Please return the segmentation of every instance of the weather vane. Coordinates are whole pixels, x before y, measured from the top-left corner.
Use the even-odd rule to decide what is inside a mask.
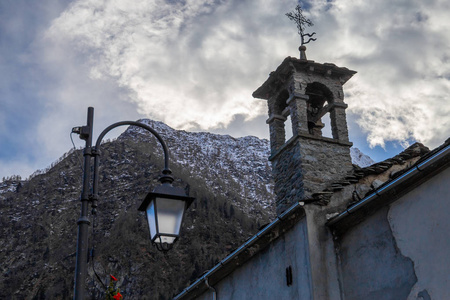
[[[300,35],[301,39],[301,47],[300,45],[301,58],[307,59],[306,58],[306,56],[304,52],[306,48],[307,47],[303,46],[311,41],[315,41],[317,39],[312,37],[317,33],[313,32],[312,34],[304,33],[306,26],[310,27],[314,25],[311,20],[308,19],[303,16],[301,6],[297,5],[294,12],[292,12],[286,13],[286,16],[297,24],[298,34]],[[310,38],[305,42],[305,37],[306,37]]]

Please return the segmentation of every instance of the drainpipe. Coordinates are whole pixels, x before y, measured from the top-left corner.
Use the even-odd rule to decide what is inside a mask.
[[[211,290],[212,290],[213,294],[213,296],[212,300],[216,300],[216,292],[215,288],[209,285],[208,278],[205,278],[205,283],[207,287]]]

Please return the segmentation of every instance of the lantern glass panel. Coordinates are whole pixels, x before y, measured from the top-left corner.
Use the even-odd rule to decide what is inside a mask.
[[[156,202],[152,201],[151,202],[148,206],[146,211],[147,213],[147,218],[150,232],[151,238],[151,240],[153,240],[157,232],[156,229],[156,222],[155,207],[154,203]]]
[[[161,236],[154,241],[157,243],[161,243],[161,244],[165,243],[170,244],[174,243],[174,242],[176,238],[177,237],[169,236]]]
[[[179,235],[182,220],[185,208],[185,201],[172,199],[162,198],[156,198],[156,204],[158,223],[158,230],[160,235],[168,234]],[[176,238],[167,237],[167,243],[171,243]]]

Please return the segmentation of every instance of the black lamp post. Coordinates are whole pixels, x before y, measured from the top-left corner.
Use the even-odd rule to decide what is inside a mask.
[[[165,164],[160,179],[161,185],[156,187],[153,191],[148,194],[138,209],[146,212],[152,244],[160,251],[165,251],[170,250],[179,237],[180,230],[185,210],[187,209],[194,199],[187,196],[183,189],[172,186],[173,179],[169,166],[169,152],[165,143],[159,134],[149,126],[140,122],[128,121],[117,122],[109,126],[100,134],[94,147],[92,147],[93,117],[94,108],[89,107],[88,112],[87,125],[73,128],[72,132],[79,134],[80,138],[86,141],[84,152],[84,163],[83,186],[81,196],[81,213],[78,222],[78,229],[74,295],[74,299],[78,300],[85,299],[84,288],[87,272],[88,246],[88,228],[90,224],[88,216],[88,207],[90,203],[94,212],[97,208],[98,194],[98,184],[99,178],[98,173],[99,165],[100,147],[103,137],[111,130],[117,127],[125,125],[137,126],[147,130],[155,136],[163,148]],[[92,177],[93,182],[91,191],[91,158],[94,157],[94,173]]]

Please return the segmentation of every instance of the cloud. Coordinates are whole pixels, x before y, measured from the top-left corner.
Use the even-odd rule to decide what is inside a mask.
[[[295,9],[296,0],[228,0],[154,1],[120,0],[113,1],[79,0],[67,4],[68,0],[44,0],[37,6],[24,10],[25,2],[3,13],[1,18],[0,59],[7,68],[0,84],[2,99],[0,138],[7,138],[14,147],[10,154],[21,147],[29,149],[25,158],[0,153],[3,160],[15,158],[45,167],[70,148],[69,132],[71,127],[84,124],[87,105],[96,107],[95,127],[98,131],[115,121],[147,117],[162,121],[178,129],[207,130],[235,135],[251,134],[268,137],[266,124],[260,122],[268,115],[265,101],[253,99],[250,95],[287,56],[298,56],[299,39],[296,26],[283,15]],[[349,117],[359,125],[357,137],[365,136],[372,147],[396,143],[404,146],[416,139],[434,148],[448,137],[449,119],[450,40],[449,3],[435,0],[424,3],[417,0],[381,1],[317,0],[303,4],[304,12],[316,25],[306,28],[308,32],[316,31],[318,40],[307,45],[307,58],[320,62],[330,62],[359,71],[344,87]],[[4,161],[2,170],[9,164]]]
[[[273,54],[268,44],[270,36],[263,36],[258,24],[265,18],[269,19],[273,12],[266,7],[274,8],[283,12],[287,1],[268,1],[265,6],[255,6],[238,1],[216,2],[206,0],[170,3],[165,1],[116,1],[112,2],[96,1],[78,1],[54,21],[45,38],[55,45],[70,45],[80,53],[84,53],[89,57],[90,71],[90,78],[94,80],[114,79],[120,87],[129,90],[128,99],[138,105],[140,113],[163,121],[175,127],[185,129],[206,129],[226,127],[236,115],[243,115],[249,120],[265,113],[266,109],[264,103],[251,97],[252,92],[256,87],[255,76],[260,70],[261,60]],[[262,71],[267,74],[267,68]]]
[[[321,46],[332,50],[327,53],[320,51],[320,56],[358,71],[345,88],[350,111],[358,116],[357,123],[366,134],[369,144],[373,147],[378,145],[384,147],[386,142],[395,141],[406,147],[409,140],[418,140],[433,147],[441,143],[447,138],[450,119],[449,93],[450,89],[450,48],[446,45],[450,44],[448,14],[450,10],[450,3],[443,1],[433,1],[425,3],[421,1],[385,1],[338,1],[314,7],[313,14],[320,31]],[[327,13],[322,14],[326,5]]]
[[[265,103],[251,98],[251,94],[265,79],[264,75],[276,67],[283,57],[294,53],[297,43],[294,26],[283,15],[295,6],[295,1],[220,1],[202,0],[181,2],[175,1],[113,1],[79,0],[54,21],[46,36],[47,40],[88,57],[89,75],[91,80],[112,80],[127,93],[126,99],[137,105],[140,114],[161,120],[175,127],[185,129],[214,129],[227,127],[237,115],[251,120],[266,113]],[[310,11],[308,15],[314,22],[319,41],[309,46],[308,56],[318,61],[330,61],[360,71],[346,86],[347,100],[351,113],[359,116],[357,123],[366,134],[370,146],[384,146],[387,141],[396,141],[405,146],[409,140],[418,140],[434,145],[442,141],[449,124],[447,99],[450,73],[449,52],[445,46],[449,44],[448,4],[442,0],[424,4],[420,1],[338,1],[315,1],[308,4]]]

